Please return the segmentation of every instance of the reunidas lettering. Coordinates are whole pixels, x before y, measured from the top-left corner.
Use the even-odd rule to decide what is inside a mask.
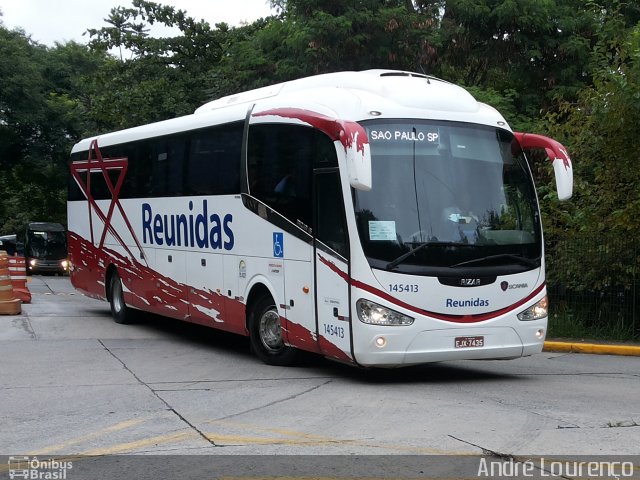
[[[446,301],[446,307],[449,308],[475,307],[488,307],[490,304],[489,299],[473,298],[465,300],[457,300],[449,298]]]
[[[143,244],[163,246],[191,247],[232,250],[234,244],[234,236],[231,226],[233,217],[230,213],[223,216],[215,213],[209,215],[207,200],[203,200],[200,212],[194,212],[194,204],[190,200],[188,206],[190,214],[155,214],[150,204],[142,203],[142,218]]]

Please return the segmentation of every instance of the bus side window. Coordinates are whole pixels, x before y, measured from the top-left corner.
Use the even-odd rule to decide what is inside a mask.
[[[151,192],[152,165],[150,161],[151,153],[151,147],[148,141],[144,140],[132,143],[116,145],[107,147],[101,149],[104,158],[127,158],[128,167],[122,188],[119,193],[119,199],[132,198],[138,198],[148,196]],[[108,169],[107,171],[113,185],[115,187],[122,172],[120,169]]]
[[[99,172],[91,172],[90,177],[90,181],[87,186],[93,199],[96,200],[102,200],[111,198],[111,194],[106,182],[106,181],[102,172],[98,171]]]
[[[196,195],[219,195],[240,193],[240,170],[243,124],[239,122],[200,130],[192,133],[190,141],[186,180],[188,193]]]
[[[260,124],[250,126],[247,159],[250,194],[257,198],[299,227],[301,223],[308,227],[312,225],[312,172],[314,167],[337,166],[337,159],[333,142],[323,133],[310,127],[282,124]]]
[[[183,170],[184,158],[186,150],[186,137],[183,135],[176,135],[152,141],[152,156],[151,154],[152,168],[151,193],[155,195],[178,196],[183,193]]]

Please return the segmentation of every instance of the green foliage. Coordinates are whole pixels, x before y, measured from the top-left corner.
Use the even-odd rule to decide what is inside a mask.
[[[53,219],[65,222],[66,160],[72,144],[85,130],[81,97],[83,90],[80,80],[85,69],[97,68],[101,59],[92,54],[84,47],[72,43],[52,49],[33,43],[25,33],[19,30],[11,31],[0,26],[0,148],[0,233],[15,233],[15,229],[27,220],[46,220]]]
[[[3,232],[8,234],[18,232],[28,221],[51,221],[66,224],[66,194],[67,172],[65,168],[50,162],[39,160],[29,160],[16,165],[0,178],[0,191],[3,197],[2,208],[7,214],[1,227]]]
[[[620,312],[609,312],[605,307],[603,311],[594,312],[592,306],[561,304],[558,312],[550,314],[547,338],[583,340],[608,340],[613,341],[636,340],[640,337],[632,322],[616,315]],[[615,321],[608,321],[609,318],[615,318]]]
[[[513,130],[518,131],[531,132],[535,132],[540,130],[538,123],[539,119],[529,117],[525,114],[518,112],[517,102],[520,95],[513,89],[508,89],[503,92],[499,92],[492,88],[484,88],[476,86],[470,86],[465,88],[479,101],[487,104],[498,110],[505,118]]]
[[[191,113],[196,106],[204,102],[206,98],[205,92],[212,67],[219,63],[231,32],[226,24],[218,24],[214,30],[203,20],[197,21],[187,15],[185,11],[142,0],[133,0],[133,8],[119,7],[112,9],[105,28],[88,30],[91,40],[89,45],[93,51],[106,53],[115,49],[119,52],[119,61],[115,58],[104,65],[91,79],[91,95],[92,107],[89,113],[96,128],[96,132],[124,128]],[[177,29],[179,34],[171,37],[153,38],[148,35],[149,26],[158,23]],[[125,56],[132,57],[125,61]]]
[[[215,93],[227,94],[240,89],[253,88],[306,76],[343,70],[361,70],[375,68],[386,68],[420,70],[434,49],[431,44],[434,32],[432,19],[424,18],[409,2],[346,0],[335,0],[331,2],[301,1],[273,2],[283,12],[279,17],[256,23],[254,30],[248,30],[231,45],[222,60],[214,78],[224,84],[217,86]]]
[[[560,139],[567,139],[573,153],[576,194],[572,200],[569,214],[562,225],[548,226],[547,231],[557,245],[557,251],[574,260],[575,265],[555,271],[557,280],[580,289],[598,289],[610,285],[625,285],[639,269],[640,265],[637,255],[628,255],[627,252],[636,252],[640,214],[640,171],[637,167],[640,154],[640,138],[635,133],[640,122],[640,25],[626,29],[626,19],[619,9],[609,9],[601,19],[602,25],[600,39],[594,50],[592,61],[593,85],[581,90],[577,103],[561,102],[557,111],[547,115],[551,132]],[[588,243],[595,243],[600,251],[588,257],[571,249],[568,245]],[[544,208],[548,211],[556,208],[552,199],[545,198]]]
[[[440,41],[438,73],[451,81],[503,91],[513,90],[518,92],[516,107],[521,114],[530,117],[539,117],[540,107],[547,108],[554,95],[560,93],[569,100],[590,80],[587,67],[595,26],[593,15],[584,9],[581,2],[572,0],[451,0],[446,3],[439,33]]]

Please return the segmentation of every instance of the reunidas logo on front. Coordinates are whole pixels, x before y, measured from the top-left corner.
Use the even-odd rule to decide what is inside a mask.
[[[476,298],[464,299],[455,299],[447,298],[445,302],[447,308],[475,307],[488,307],[490,304],[489,299]]]
[[[9,479],[56,480],[63,480],[67,479],[67,471],[73,469],[73,462],[57,459],[49,458],[45,460],[41,460],[37,457],[19,456],[10,456],[8,461],[9,469]]]

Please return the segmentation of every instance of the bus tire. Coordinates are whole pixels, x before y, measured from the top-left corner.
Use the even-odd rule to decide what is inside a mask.
[[[122,283],[118,273],[114,271],[109,280],[110,290],[109,300],[112,316],[115,322],[119,324],[129,324],[133,322],[133,313],[131,308],[127,307],[124,300]]]
[[[250,341],[252,350],[265,364],[280,366],[292,365],[297,355],[297,349],[285,345],[282,336],[282,332],[280,324],[281,319],[274,302],[270,296],[265,295],[257,300],[250,312],[249,325]]]

